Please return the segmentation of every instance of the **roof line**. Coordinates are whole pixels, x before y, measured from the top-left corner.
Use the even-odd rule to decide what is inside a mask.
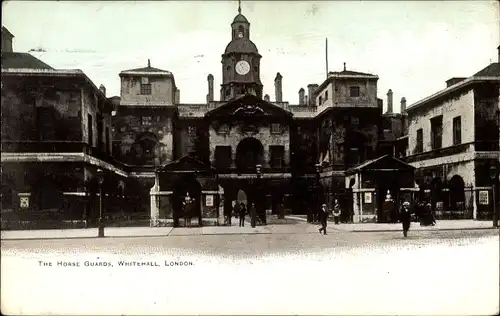
[[[478,77],[472,76],[451,86],[437,92],[416,102],[405,109],[407,112],[412,111],[427,103],[436,99],[451,92],[452,92],[476,82],[487,81],[500,81],[500,76],[482,76]]]

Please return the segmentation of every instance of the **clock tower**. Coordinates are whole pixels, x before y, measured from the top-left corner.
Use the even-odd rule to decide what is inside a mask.
[[[262,56],[259,54],[256,46],[250,39],[250,24],[244,15],[241,14],[241,4],[238,9],[238,14],[234,19],[231,25],[231,32],[232,40],[226,47],[225,52],[222,56],[222,74],[223,82],[221,86],[221,101],[227,101],[239,97],[246,94],[253,94],[262,99],[262,94],[263,86],[260,79],[260,60]]]

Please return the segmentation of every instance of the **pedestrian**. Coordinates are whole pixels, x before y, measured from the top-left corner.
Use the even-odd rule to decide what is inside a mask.
[[[251,225],[253,228],[256,227],[257,216],[257,212],[255,202],[252,202],[249,211],[251,219]]]
[[[245,218],[246,214],[247,211],[244,203],[240,203],[239,210],[239,227],[244,227]]]
[[[335,199],[333,212],[334,222],[337,226],[339,223],[341,212],[340,206],[337,199],[336,201]]]
[[[410,203],[406,201],[402,204],[400,215],[400,219],[403,227],[403,233],[404,237],[407,237],[407,234],[409,230],[411,222],[411,218]]]
[[[325,236],[327,233],[326,228],[327,230],[327,222],[329,214],[329,210],[327,208],[326,204],[322,204],[321,208],[318,215],[319,215],[322,227],[319,229],[320,235],[323,230]]]

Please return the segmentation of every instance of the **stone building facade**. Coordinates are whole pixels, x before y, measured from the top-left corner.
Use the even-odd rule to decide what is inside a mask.
[[[22,129],[2,135],[2,162],[4,174],[13,173],[15,179],[34,172],[23,163],[34,163],[43,174],[62,174],[67,179],[55,181],[60,196],[79,197],[77,208],[69,204],[68,208],[81,210],[71,219],[96,218],[96,168],[104,169],[105,212],[109,218],[114,214],[143,214],[153,225],[182,225],[184,220],[183,200],[188,193],[194,201],[193,222],[199,224],[221,224],[221,217],[230,213],[234,200],[254,202],[260,213],[270,210],[274,213],[280,205],[297,214],[308,214],[322,203],[332,204],[335,198],[342,204],[345,220],[360,219],[362,210],[356,208],[354,186],[344,180],[346,170],[385,154],[380,145],[384,140],[392,142],[393,137],[380,128],[387,116],[382,113],[382,100],[376,97],[378,76],[345,69],[329,73],[325,81],[319,84],[312,83],[299,90],[297,103],[292,104],[283,100],[282,89],[287,80],[278,72],[274,84],[275,92],[274,101],[269,95],[262,96],[263,86],[259,76],[261,56],[251,38],[250,22],[239,12],[230,26],[230,41],[222,55],[222,80],[219,101],[214,100],[214,76],[207,75],[208,90],[206,102],[198,104],[181,103],[180,91],[171,72],[153,67],[148,59],[146,67],[122,71],[120,75],[121,96],[108,98],[104,87],[98,88],[80,71],[45,69],[16,69],[2,66],[2,119],[2,123],[21,118],[38,123],[22,123],[23,127],[36,126],[26,132]],[[22,188],[16,179],[4,191],[29,194],[39,187]],[[40,103],[51,109],[51,120],[35,111],[22,115],[17,112],[38,108]],[[14,100],[14,95],[32,100]],[[33,208],[46,209],[42,204]]]
[[[446,88],[414,104],[407,109],[408,121],[408,146],[405,161],[416,168],[416,180],[421,190],[419,198],[430,202],[440,218],[491,218],[492,193],[489,172],[491,166],[497,167],[500,161],[499,140],[499,126],[500,104],[499,99],[500,77],[500,63],[491,64],[472,76],[465,78],[452,78],[446,82]]]

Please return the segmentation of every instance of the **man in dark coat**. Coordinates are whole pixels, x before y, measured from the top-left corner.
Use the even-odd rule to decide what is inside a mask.
[[[325,236],[327,233],[326,228],[327,230],[327,222],[329,214],[329,211],[326,205],[327,204],[323,204],[319,212],[319,215],[322,227],[319,229],[320,235],[323,230]]]
[[[251,219],[251,225],[252,227],[256,227],[257,216],[257,212],[255,202],[252,202],[249,211]]]
[[[407,237],[407,234],[409,230],[411,222],[411,218],[410,203],[406,201],[402,204],[400,215],[400,219],[403,227],[403,233],[404,237]]]
[[[244,203],[241,203],[239,207],[238,213],[239,219],[239,227],[244,227],[245,218],[246,214],[247,211]]]

